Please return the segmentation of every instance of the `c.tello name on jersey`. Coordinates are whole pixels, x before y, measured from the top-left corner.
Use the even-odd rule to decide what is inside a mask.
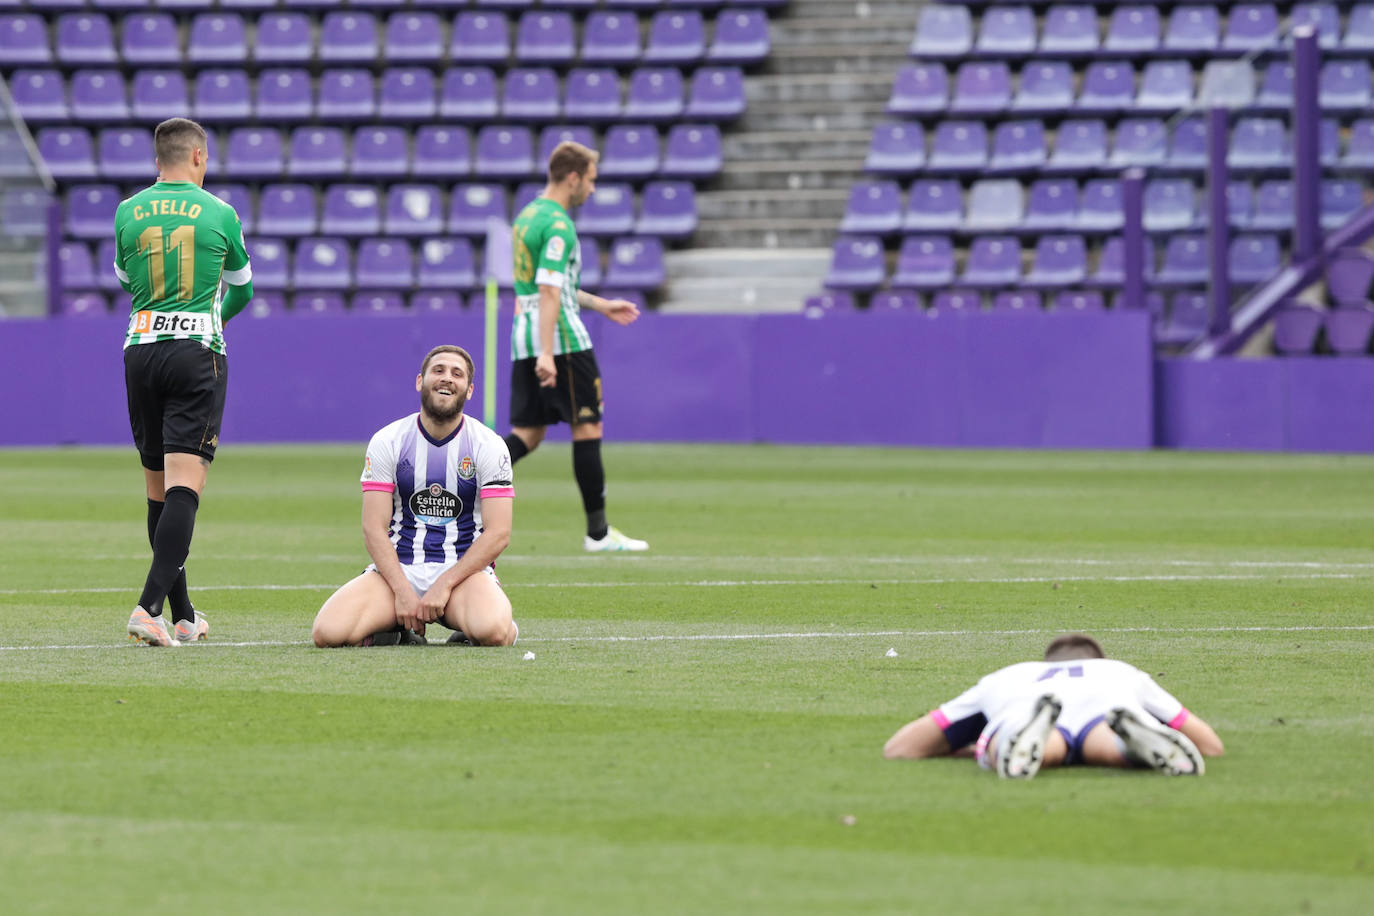
[[[132,213],[135,220],[140,220],[152,216],[179,215],[194,219],[198,217],[202,211],[202,206],[198,203],[189,203],[184,199],[154,199],[147,202],[147,208],[142,204],[137,204],[132,208]]]

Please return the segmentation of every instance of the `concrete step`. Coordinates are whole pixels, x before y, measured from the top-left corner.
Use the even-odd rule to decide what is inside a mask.
[[[847,189],[863,174],[861,163],[848,159],[838,160],[819,160],[803,162],[784,162],[768,161],[733,163],[727,162],[721,174],[712,185],[712,190],[729,191],[754,191],[784,189]]]
[[[749,107],[790,102],[886,102],[891,96],[893,77],[889,74],[853,74],[842,80],[834,79],[834,73],[811,74],[761,75],[746,79],[746,95]]]
[[[808,46],[821,44],[848,43],[874,46],[889,45],[905,49],[914,38],[917,17],[914,6],[909,12],[903,15],[862,18],[853,17],[819,18],[808,17],[804,18],[783,17],[771,23],[770,36],[773,45]]]
[[[758,105],[751,108],[737,124],[736,129],[742,133],[756,131],[863,131],[869,134],[874,125],[887,118],[884,102],[853,102],[849,103],[825,101],[821,102],[793,102]]]
[[[783,18],[778,22],[820,18],[849,18],[862,20],[874,18],[896,18],[905,17],[910,24],[913,35],[918,6],[909,0],[790,0]],[[910,41],[911,35],[906,39]]]
[[[698,217],[712,220],[749,218],[798,219],[827,219],[836,225],[843,216],[849,193],[847,189],[799,189],[789,190],[709,191],[697,195]]]
[[[690,314],[773,313],[788,313],[801,311],[807,296],[815,293],[821,286],[824,270],[818,277],[792,278],[776,278],[753,281],[734,279],[696,279],[671,282],[657,310],[664,313]]]
[[[693,247],[668,252],[665,256],[665,267],[670,282],[697,280],[737,281],[744,280],[756,283],[801,277],[822,276],[828,269],[831,256],[830,250],[825,248],[805,248],[784,250]]]
[[[839,54],[819,52],[810,47],[774,48],[764,71],[768,74],[881,74],[891,81],[900,67],[911,60],[905,51],[878,47],[851,46],[850,53]]]
[[[702,221],[693,236],[693,244],[714,247],[767,248],[829,247],[835,238],[838,221],[833,219],[795,219],[752,218]]]
[[[811,130],[785,131],[760,130],[728,135],[724,138],[723,150],[726,161],[735,163],[754,160],[770,160],[851,159],[861,161],[865,155],[871,140],[871,130]]]

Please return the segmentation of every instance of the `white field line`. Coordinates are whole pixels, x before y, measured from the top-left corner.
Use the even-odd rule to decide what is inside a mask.
[[[860,639],[882,637],[918,638],[1041,635],[1061,633],[1062,629],[1042,628],[971,630],[886,630],[837,632],[830,631],[717,634],[662,634],[538,637],[524,637],[518,643],[599,643],[753,641],[804,639]],[[1374,632],[1374,624],[1364,625],[1223,626],[1180,628],[1150,627],[1116,627],[1094,628],[1094,632],[1118,634],[1144,633],[1173,634],[1323,632]],[[0,646],[0,651],[121,650],[146,648],[140,644],[125,642],[87,645],[34,645]],[[221,642],[208,640],[188,650],[221,648],[310,646],[310,640]]]
[[[502,583],[505,588],[643,588],[663,587],[686,588],[752,587],[818,585],[856,585],[1047,584],[1070,582],[1103,582],[1122,583],[1145,582],[1242,581],[1270,580],[1277,577],[1273,574],[1239,574],[1184,574],[1085,576],[961,577],[901,578],[818,578],[609,582],[579,581],[558,582]],[[237,591],[254,590],[271,591],[332,590],[340,584],[258,584],[196,585],[192,592]],[[137,589],[135,585],[45,589],[0,589],[0,595],[54,595],[120,593]],[[1346,573],[1299,573],[1277,576],[1289,580],[1349,580],[1370,578],[1368,574]]]

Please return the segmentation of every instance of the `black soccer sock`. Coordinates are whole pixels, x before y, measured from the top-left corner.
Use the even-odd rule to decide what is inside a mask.
[[[168,592],[167,599],[172,608],[174,621],[194,620],[194,609],[189,598],[184,567]],[[150,546],[154,544],[157,527],[165,504],[161,501],[148,499],[147,527]],[[152,616],[159,616],[162,611],[161,603],[155,608],[145,608]]]
[[[531,450],[519,436],[514,433],[511,433],[503,438],[510,454],[512,466],[531,451]]]
[[[147,610],[161,603],[178,578],[189,552],[199,500],[197,494],[189,488],[178,486],[167,491],[165,504],[158,521],[153,540],[153,560],[138,605]]]
[[[587,535],[598,540],[604,537],[608,530],[605,511],[605,476],[601,453],[601,439],[586,439],[573,441],[573,462],[575,478],[581,493],[587,520]]]

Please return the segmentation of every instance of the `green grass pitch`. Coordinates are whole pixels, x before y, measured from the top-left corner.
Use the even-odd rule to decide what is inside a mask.
[[[147,567],[141,475],[132,449],[0,450],[0,909],[7,913],[935,913],[1371,913],[1374,893],[1374,458],[1341,456],[977,452],[779,447],[607,446],[611,520],[654,547],[646,556],[585,556],[567,445],[551,444],[518,466],[515,539],[499,567],[523,629],[519,646],[501,651],[430,647],[319,651],[308,644],[311,619],[328,592],[366,564],[358,527],[361,447],[226,447],[211,472],[188,568],[194,597],[213,625],[208,645],[161,651],[126,644],[123,628]],[[1003,783],[964,759],[902,764],[881,760],[880,745],[898,727],[1002,664],[1036,657],[1052,635],[1068,628],[1097,633],[1112,654],[1141,666],[1217,727],[1229,750],[1200,780],[1089,770],[1048,771],[1027,783]]]

